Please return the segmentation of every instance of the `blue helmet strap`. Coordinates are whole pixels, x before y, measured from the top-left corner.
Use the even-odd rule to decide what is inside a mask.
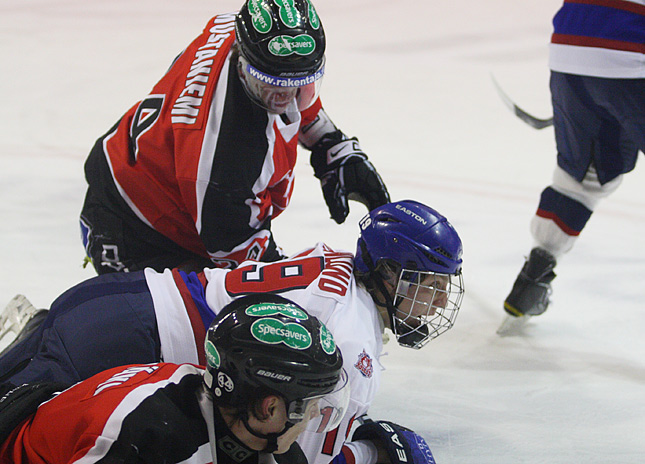
[[[394,302],[394,296],[389,293],[384,283],[383,278],[380,273],[377,271],[373,261],[368,251],[364,240],[360,239],[360,245],[362,254],[362,258],[368,269],[368,274],[385,299],[385,301],[380,301],[374,294],[372,297],[377,305],[387,308],[388,314],[390,318],[390,325],[393,331],[395,330],[394,313],[395,315],[396,309]]]

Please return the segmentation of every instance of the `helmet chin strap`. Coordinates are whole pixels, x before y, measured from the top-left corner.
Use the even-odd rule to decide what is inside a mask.
[[[242,421],[247,430],[253,435],[259,438],[266,439],[268,442],[266,446],[262,451],[267,453],[271,453],[275,452],[278,448],[277,439],[289,430],[293,425],[292,423],[286,422],[285,426],[281,432],[275,433],[263,434],[253,429],[250,425],[248,421],[248,414],[245,413],[242,418]]]
[[[394,303],[394,298],[387,289],[383,280],[376,268],[366,246],[365,241],[361,239],[360,244],[363,260],[368,268],[369,275],[384,298],[384,301],[379,299],[374,295],[372,296],[375,302],[378,306],[385,307],[387,310],[390,321],[390,326],[396,335],[394,316],[397,309]]]

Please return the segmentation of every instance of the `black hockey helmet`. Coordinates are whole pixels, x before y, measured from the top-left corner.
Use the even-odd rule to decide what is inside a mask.
[[[308,400],[336,394],[333,406],[341,417],[346,411],[348,391],[345,387],[347,376],[343,369],[342,357],[331,333],[319,320],[291,301],[274,294],[254,294],[237,299],[222,309],[208,330],[205,342],[205,351],[207,360],[205,383],[214,395],[214,403],[219,406],[242,408],[259,394],[274,394],[283,398],[286,402],[289,421],[293,423],[301,420]],[[345,390],[342,395],[336,393],[341,390]]]
[[[322,24],[310,0],[247,0],[236,17],[236,34],[242,55],[257,69],[271,75],[281,77],[302,77],[314,74],[324,65],[325,36]]]
[[[245,89],[250,98],[264,108],[275,113],[287,112],[288,106],[295,99],[298,110],[303,110],[312,104],[317,98],[324,71],[325,36],[322,24],[310,0],[247,0],[236,17],[236,34],[239,53],[238,70]]]

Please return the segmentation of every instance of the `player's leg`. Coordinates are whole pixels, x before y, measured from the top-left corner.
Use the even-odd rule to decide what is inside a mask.
[[[46,315],[46,310],[35,308],[24,295],[18,294],[11,300],[0,314],[0,356],[9,349],[11,345],[16,343],[27,337],[42,321]]]
[[[213,264],[183,248],[142,221],[124,200],[114,184],[103,147],[101,138],[93,148],[85,164],[85,175],[89,183],[80,217],[81,234],[87,257],[98,274],[139,271],[149,267],[161,272],[166,268],[178,267],[189,261],[205,261],[203,267]]]
[[[39,328],[39,342],[34,353],[25,353],[20,344],[0,358],[0,365],[4,369],[12,362],[22,363],[19,370],[15,369],[16,363],[9,368],[10,376],[4,375],[3,382],[8,386],[39,381],[52,381],[72,384],[108,368],[126,364],[156,362],[160,360],[160,346],[153,303],[143,273],[110,274],[91,279],[76,286],[64,293],[53,303],[48,316]]]
[[[558,162],[551,185],[542,192],[537,211],[531,222],[531,232],[534,239],[534,246],[504,303],[505,312],[514,317],[534,316],[541,314],[547,309],[551,292],[551,282],[555,277],[553,270],[558,259],[570,250],[589,219],[597,203],[616,189],[621,181],[620,173],[607,171],[605,159],[619,156],[632,148],[624,146],[624,132],[618,119],[601,107],[597,96],[590,93],[589,89],[597,87],[598,82],[593,79],[590,87],[589,78],[552,73],[551,83],[554,111],[554,121],[558,154]]]

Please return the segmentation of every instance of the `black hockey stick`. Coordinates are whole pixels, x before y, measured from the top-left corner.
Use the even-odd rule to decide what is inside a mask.
[[[500,97],[506,106],[520,119],[530,126],[539,130],[553,125],[553,117],[542,119],[536,117],[528,113],[516,105],[502,89],[492,74],[491,76],[492,80]]]

